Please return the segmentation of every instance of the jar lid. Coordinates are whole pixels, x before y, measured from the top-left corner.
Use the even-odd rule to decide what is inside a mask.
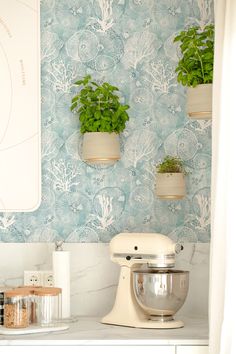
[[[27,285],[29,286],[25,285],[27,286],[20,286],[16,289],[26,289],[30,291],[30,294],[34,294],[35,293],[35,289],[38,289],[43,287],[41,286],[33,286]]]
[[[17,289],[8,290],[5,292],[5,296],[8,297],[23,296],[27,296],[31,294],[30,290],[26,288],[15,288]]]
[[[10,287],[0,287],[0,293],[4,293],[2,292],[6,293],[4,292],[8,291],[13,289]]]
[[[17,289],[21,288],[24,289],[32,289],[30,288],[34,289],[37,288],[35,289],[40,288],[42,288],[42,286],[38,285],[39,286],[25,285],[21,285],[23,286],[18,286]]]
[[[43,288],[35,289],[34,294],[40,296],[45,296],[49,295],[50,296],[54,296],[58,295],[62,292],[61,288],[51,287],[41,287]]]

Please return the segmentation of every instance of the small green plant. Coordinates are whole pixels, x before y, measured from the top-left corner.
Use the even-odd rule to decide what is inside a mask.
[[[214,25],[206,25],[203,30],[198,26],[189,28],[189,29],[182,31],[174,38],[174,42],[181,42],[180,48],[181,50],[182,56],[175,71],[178,73],[177,80],[180,84],[181,82],[183,86],[190,86],[195,87],[199,84],[205,84],[212,83],[213,77],[214,44]]]
[[[167,155],[159,165],[157,165],[157,172],[160,173],[182,173],[186,174],[183,161],[178,157],[174,157]]]
[[[71,111],[73,111],[79,114],[79,119],[81,123],[81,133],[83,134],[87,132],[110,132],[120,133],[125,129],[125,125],[129,117],[126,111],[129,107],[128,105],[122,105],[120,102],[120,98],[114,92],[119,90],[117,87],[113,86],[106,82],[99,86],[96,82],[91,81],[91,76],[89,75],[74,83],[75,85],[83,88],[72,99]]]

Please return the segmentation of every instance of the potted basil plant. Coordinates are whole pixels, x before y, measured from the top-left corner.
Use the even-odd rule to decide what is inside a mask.
[[[180,48],[182,56],[176,68],[178,82],[187,87],[187,111],[189,118],[198,119],[211,119],[212,115],[212,90],[213,72],[214,50],[214,25],[208,25],[203,28],[196,26],[180,32],[174,39],[174,42],[180,42]]]
[[[87,75],[81,80],[74,83],[79,88],[79,92],[72,98],[71,110],[78,113],[81,124],[80,130],[83,135],[83,160],[92,163],[97,163],[110,164],[120,159],[120,153],[119,134],[125,129],[125,125],[129,117],[126,111],[130,107],[120,103],[120,99],[116,92],[120,90],[106,82],[100,85],[92,80],[91,82],[91,76]]]
[[[179,157],[174,157],[167,155],[159,165],[157,165],[157,171],[156,192],[157,196],[162,199],[181,199],[186,195],[185,176],[186,173],[183,162]]]

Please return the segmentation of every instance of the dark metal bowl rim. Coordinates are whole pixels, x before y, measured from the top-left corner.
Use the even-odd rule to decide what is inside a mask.
[[[190,272],[188,271],[183,270],[179,270],[161,269],[149,269],[147,270],[136,270],[132,272],[135,274],[166,274],[187,274]]]

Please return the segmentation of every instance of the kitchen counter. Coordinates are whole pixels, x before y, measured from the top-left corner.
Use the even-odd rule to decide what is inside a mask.
[[[0,335],[0,345],[53,345],[57,344],[64,345],[126,345],[124,344],[135,345],[141,344],[144,345],[197,345],[201,346],[208,345],[208,322],[206,318],[187,318],[181,317],[185,324],[185,327],[178,329],[161,330],[153,329],[144,329],[107,325],[101,324],[98,318],[88,317],[80,317],[77,322],[70,324],[70,328],[64,332],[60,332],[39,334],[32,334],[17,336],[6,336]]]

